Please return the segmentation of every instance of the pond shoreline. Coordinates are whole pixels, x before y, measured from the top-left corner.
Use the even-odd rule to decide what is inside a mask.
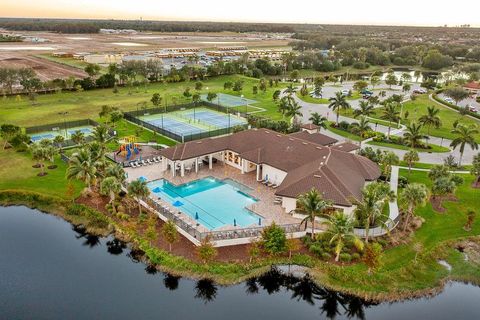
[[[427,297],[432,297],[442,293],[447,283],[452,282],[458,282],[466,284],[480,285],[480,279],[465,279],[449,276],[443,278],[438,285],[419,290],[411,291],[375,293],[368,291],[347,288],[340,285],[335,285],[326,280],[329,264],[316,262],[314,266],[298,261],[279,258],[265,260],[244,272],[241,276],[237,275],[233,278],[227,274],[216,274],[203,269],[197,264],[189,260],[190,265],[178,269],[162,264],[160,258],[160,263],[156,263],[159,253],[170,255],[169,253],[157,248],[153,248],[138,236],[133,236],[126,231],[119,228],[117,224],[112,221],[108,228],[97,228],[88,226],[88,220],[66,214],[69,202],[64,200],[29,192],[9,191],[0,191],[0,206],[6,207],[11,206],[23,206],[43,212],[60,218],[74,226],[85,228],[85,232],[89,234],[103,237],[112,236],[131,245],[133,250],[138,250],[143,253],[139,260],[149,266],[153,266],[159,271],[196,280],[207,278],[214,281],[220,285],[233,285],[241,283],[250,278],[263,274],[275,265],[297,265],[305,268],[316,284],[330,290],[358,297],[364,300],[377,303],[386,302],[396,302]],[[21,199],[17,197],[21,194],[30,194],[30,199]],[[221,266],[229,266],[233,263],[222,263]],[[192,266],[198,266],[200,270],[192,270]]]

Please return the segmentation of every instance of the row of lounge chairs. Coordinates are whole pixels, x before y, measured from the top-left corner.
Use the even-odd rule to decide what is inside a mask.
[[[268,186],[266,187],[270,187],[274,189],[278,188],[278,185],[269,181],[265,179],[261,181],[262,184]]]
[[[151,164],[160,163],[161,161],[161,157],[154,157],[154,158],[138,161],[140,160],[130,162],[130,167],[134,168],[151,165]]]

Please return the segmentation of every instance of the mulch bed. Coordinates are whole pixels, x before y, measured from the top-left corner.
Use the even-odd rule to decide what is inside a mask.
[[[95,194],[90,196],[82,196],[77,199],[75,203],[83,204],[99,211],[107,215],[113,219],[118,223],[125,226],[134,226],[139,234],[144,234],[148,227],[147,220],[154,218],[156,219],[155,229],[158,236],[152,244],[156,247],[168,251],[169,245],[161,235],[161,229],[164,224],[163,220],[159,219],[152,213],[148,213],[148,217],[142,224],[138,219],[139,214],[137,206],[132,207],[128,213],[132,218],[128,221],[121,220],[114,217],[105,209],[106,205],[110,199],[106,197]],[[217,248],[218,254],[214,260],[221,262],[237,262],[242,263],[249,262],[250,258],[248,252],[249,244],[244,244]],[[196,253],[196,247],[193,243],[179,233],[179,241],[172,245],[172,254],[183,257],[196,262],[201,262]],[[299,248],[295,253],[310,254],[307,248],[302,243]],[[141,211],[145,213],[146,209]]]
[[[433,195],[430,199],[430,203],[432,204],[432,207],[435,211],[443,213],[447,210],[442,206],[442,205],[444,201],[450,201],[455,202],[459,200],[453,195],[447,195],[445,196],[439,196],[433,197]]]

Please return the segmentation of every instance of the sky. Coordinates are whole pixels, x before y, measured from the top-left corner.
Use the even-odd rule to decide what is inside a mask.
[[[118,19],[173,20],[256,22],[316,23],[325,24],[360,24],[438,26],[446,24],[450,26],[465,24],[476,26],[480,25],[478,14],[480,10],[480,0],[457,0],[453,2],[434,0],[404,0],[400,1],[376,0],[337,0],[333,1],[317,0],[297,0],[293,1],[277,0],[243,0],[239,1],[225,0],[116,0],[0,0],[0,17],[75,18]]]

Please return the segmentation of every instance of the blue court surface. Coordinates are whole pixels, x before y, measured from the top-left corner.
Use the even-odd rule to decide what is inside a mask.
[[[69,140],[72,134],[73,134],[78,131],[83,132],[84,136],[88,136],[92,134],[93,132],[94,127],[92,126],[83,126],[81,127],[67,128],[67,132],[66,134],[64,129],[57,128],[53,128],[49,131],[39,132],[40,133],[31,134],[29,135],[32,142],[37,142],[45,139],[49,140],[53,140],[55,137],[60,135],[64,137],[66,139],[64,140]]]
[[[257,101],[232,95],[222,93],[218,93],[216,98],[212,101],[212,103],[219,104],[223,106],[230,107],[237,107],[257,103]],[[207,94],[202,94],[200,98],[204,101],[208,101],[207,98]]]
[[[246,119],[235,115],[230,115],[204,108],[196,108],[182,111],[178,111],[165,114],[156,114],[141,116],[139,119],[157,127],[180,136],[184,136],[221,129],[247,124]]]

